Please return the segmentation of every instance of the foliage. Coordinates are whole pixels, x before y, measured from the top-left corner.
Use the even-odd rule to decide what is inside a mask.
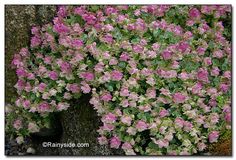
[[[231,61],[230,22],[226,21],[231,15],[231,6],[226,5],[218,6],[214,5],[202,6],[164,5],[153,5],[145,6],[132,5],[128,6],[59,6],[57,15],[52,22],[41,27],[36,26],[32,28],[31,48],[24,48],[14,56],[12,63],[16,68],[16,73],[19,79],[15,86],[19,95],[16,105],[19,112],[12,118],[12,114],[7,115],[7,124],[19,135],[27,135],[29,132],[20,121],[23,115],[30,115],[35,130],[43,126],[41,121],[48,120],[49,114],[68,109],[70,100],[74,98],[78,99],[83,94],[92,93],[91,103],[101,117],[103,124],[98,131],[99,135],[98,140],[101,145],[109,144],[111,148],[122,148],[127,155],[191,155],[204,152],[208,144],[216,142],[222,130],[230,129],[231,125]]]

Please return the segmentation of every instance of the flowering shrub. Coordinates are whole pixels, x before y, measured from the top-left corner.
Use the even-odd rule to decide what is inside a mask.
[[[79,98],[83,94],[92,94],[90,102],[101,118],[103,124],[98,131],[99,135],[98,140],[101,145],[109,144],[111,148],[122,148],[127,155],[191,155],[204,151],[209,143],[216,142],[222,131],[231,127],[231,55],[230,28],[224,26],[224,20],[231,15],[231,6],[223,5],[199,6],[159,5],[137,6],[132,5],[128,6],[60,6],[52,23],[39,27],[33,27],[31,31],[32,35],[30,48],[22,48],[20,52],[14,56],[12,63],[16,68],[16,73],[19,79],[15,87],[19,95],[15,103],[21,114],[10,122],[18,135],[26,135],[31,132],[36,132],[43,126],[41,122],[48,117],[50,113],[68,109],[71,100]],[[22,116],[25,112],[34,117],[29,121],[22,121]],[[28,129],[24,129],[23,123],[27,123]]]

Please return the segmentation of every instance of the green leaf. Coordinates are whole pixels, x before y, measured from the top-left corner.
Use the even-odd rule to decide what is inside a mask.
[[[217,98],[216,99],[219,104],[223,104],[224,102],[224,97],[222,96],[217,96]]]
[[[139,37],[134,37],[131,41],[131,43],[137,44],[136,43],[140,42],[140,38]]]
[[[127,64],[125,63],[127,62],[121,62],[117,65],[120,66],[118,67],[125,68]]]
[[[159,29],[157,29],[153,31],[153,35],[155,38],[159,36],[160,35],[162,31]]]
[[[111,92],[113,92],[113,90],[114,90],[112,85],[108,85],[107,89]]]

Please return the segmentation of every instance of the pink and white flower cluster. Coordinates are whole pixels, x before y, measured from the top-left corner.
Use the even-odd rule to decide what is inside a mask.
[[[231,7],[227,5],[185,6],[166,5],[130,6],[99,6],[95,8],[90,6],[60,6],[57,16],[53,20],[53,24],[47,24],[41,27],[32,27],[31,47],[22,49],[19,54],[15,55],[12,63],[16,68],[16,73],[19,79],[15,86],[19,95],[16,105],[23,108],[29,112],[39,113],[44,115],[50,112],[65,110],[70,106],[70,101],[82,94],[92,93],[90,102],[101,117],[102,125],[98,130],[99,136],[98,141],[101,145],[108,144],[112,148],[122,148],[127,155],[141,154],[146,155],[191,155],[204,151],[209,143],[217,142],[222,130],[231,128],[231,42],[225,35],[225,27],[221,19],[226,18],[231,12]],[[19,131],[22,127],[20,120],[16,120],[13,127]],[[32,122],[29,129],[34,132],[39,129]],[[172,14],[183,17],[179,19],[174,18]]]

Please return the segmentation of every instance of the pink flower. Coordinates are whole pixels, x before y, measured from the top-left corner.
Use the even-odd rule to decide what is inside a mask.
[[[159,50],[160,46],[160,44],[156,43],[155,42],[152,46],[152,49],[155,51]]]
[[[35,75],[32,73],[28,73],[27,78],[31,80],[35,79]]]
[[[129,127],[126,132],[130,135],[135,135],[137,131],[136,130],[134,127]]]
[[[187,131],[188,132],[192,130],[193,126],[194,125],[190,122],[186,121],[184,123],[184,131]]]
[[[177,154],[177,152],[175,151],[169,151],[168,150],[167,155],[172,156],[176,156]]]
[[[218,76],[220,71],[218,67],[213,67],[211,71],[211,75],[214,76]]]
[[[144,49],[142,46],[137,44],[138,45],[134,45],[133,47],[133,51],[137,53],[142,53]]]
[[[145,76],[149,76],[153,73],[152,72],[150,69],[144,68],[141,70],[141,74]]]
[[[151,138],[153,142],[159,146],[159,148],[164,148],[162,147],[167,148],[169,145],[169,141],[165,139],[161,139],[157,140],[153,138]]]
[[[174,54],[170,51],[167,50],[163,51],[161,56],[162,56],[164,60],[167,60],[172,58],[172,54]]]
[[[47,55],[44,59],[44,62],[47,64],[51,64],[52,62],[52,57],[48,56]]]
[[[176,118],[175,121],[175,127],[180,128],[182,128],[184,125],[184,120],[181,118]]]
[[[25,69],[21,68],[18,68],[16,71],[17,76],[20,77],[26,77],[27,75],[27,71],[26,73]]]
[[[107,123],[114,123],[117,119],[116,115],[112,113],[109,113],[105,115],[102,117],[102,122]]]
[[[121,122],[128,125],[129,127],[131,124],[132,118],[129,116],[122,116],[121,118]]]
[[[13,126],[16,130],[18,130],[22,128],[22,121],[18,119],[14,121]]]
[[[186,25],[188,26],[192,26],[196,23],[192,20],[190,19],[186,21]]]
[[[85,94],[90,92],[91,90],[90,86],[84,81],[82,81],[81,84],[81,89],[84,94],[85,92]]]
[[[183,72],[181,73],[180,73],[178,77],[183,80],[185,80],[189,79],[189,77],[188,73],[184,72]]]
[[[57,109],[59,111],[66,110],[71,106],[67,103],[60,102],[59,104],[58,102]]]
[[[198,19],[199,17],[200,19],[201,14],[199,10],[195,8],[193,8],[189,10],[189,17]]]
[[[189,39],[193,37],[193,36],[192,32],[188,31],[184,33],[184,38]]]
[[[112,25],[110,24],[108,24],[104,26],[104,30],[107,32],[112,31],[114,29]]]
[[[215,99],[210,99],[209,101],[209,105],[213,107],[216,107],[217,103]]]
[[[118,149],[121,143],[120,139],[118,138],[120,137],[115,136],[111,138],[110,142],[110,146],[111,148],[115,148]]]
[[[66,73],[70,73],[72,70],[71,65],[67,62],[63,62],[60,64],[60,68],[62,72]]]
[[[209,57],[205,57],[204,60],[204,64],[208,66],[212,64],[211,58]]]
[[[19,54],[15,54],[13,59],[11,63],[14,68],[15,65],[18,69],[18,67],[23,67],[24,65],[22,61],[21,56]]]
[[[38,72],[38,73],[42,75],[43,74],[47,72],[47,68],[46,67],[41,65],[40,67],[39,65]]]
[[[127,29],[131,31],[134,30],[135,30],[135,26],[132,22],[132,24],[128,24],[127,27]]]
[[[231,112],[226,112],[228,113],[225,113],[224,120],[225,118],[226,122],[231,122]]]
[[[60,34],[68,33],[69,32],[69,28],[65,25],[62,23],[56,22],[58,23],[54,24],[53,29],[54,31]]]
[[[68,90],[72,92],[73,93],[79,93],[80,92],[80,88],[79,88],[78,84],[74,84],[76,83],[72,84],[67,84],[67,88],[66,86],[67,90]]]
[[[172,65],[171,67],[174,69],[178,69],[180,67],[179,62],[175,61],[174,62],[173,60]]]
[[[110,131],[109,132],[113,130],[114,130],[115,126],[112,124],[110,124],[104,123],[102,129],[106,131]]]
[[[139,120],[136,125],[137,130],[140,132],[141,132],[147,129],[148,125],[146,124],[147,123],[141,120]]]
[[[208,135],[209,141],[210,143],[217,142],[217,140],[219,136],[219,132],[217,131],[212,131],[209,135],[209,137]]]
[[[147,57],[150,58],[155,58],[157,54],[155,51],[150,51],[150,50],[146,52]]]
[[[120,95],[121,96],[126,97],[124,96],[129,96],[129,91],[127,87],[123,88],[121,88]]]
[[[206,50],[206,48],[200,47],[197,48],[197,53],[200,55],[204,55]]]
[[[221,84],[220,85],[220,90],[223,92],[227,92],[229,89],[229,85],[223,83]]]
[[[231,79],[231,71],[225,71],[223,75],[224,78]]]
[[[117,109],[114,110],[115,115],[120,117],[121,115],[122,117],[122,113],[121,110],[117,108]]]
[[[108,141],[106,137],[102,136],[97,138],[100,145],[103,145],[108,144]]]
[[[60,17],[66,17],[67,15],[67,11],[66,6],[60,6],[58,9],[57,15]]]
[[[22,48],[19,53],[21,56],[25,57],[29,55],[29,51],[28,48]]]
[[[21,79],[20,78],[17,82],[17,85],[16,83],[15,88],[17,88],[19,90],[23,90],[26,84],[25,81],[24,81]]]
[[[25,91],[28,92],[30,92],[32,88],[32,87],[29,82],[27,82],[25,87]]]
[[[113,80],[118,81],[120,81],[122,79],[123,75],[120,71],[116,70],[113,70],[111,74]]]
[[[40,37],[37,36],[33,36],[31,39],[31,47],[36,47],[40,45],[41,44],[41,40]]]
[[[148,98],[156,98],[156,90],[153,88],[148,88],[146,92],[147,99]]]
[[[168,115],[169,115],[169,111],[165,109],[163,109],[159,112],[159,116],[162,118]]]
[[[203,151],[207,146],[206,147],[205,143],[198,143],[197,146],[199,151]]]
[[[197,76],[198,80],[203,81],[201,82],[209,83],[208,74],[208,73],[207,69],[200,68],[197,73]]]
[[[122,53],[120,57],[120,60],[123,61],[128,61],[128,59],[130,59],[129,55],[126,53]]]
[[[117,65],[118,63],[117,59],[113,58],[111,60],[110,58],[109,65]]]
[[[48,103],[46,102],[42,102],[38,107],[38,111],[41,112],[46,112],[50,110],[50,107]]]
[[[173,99],[175,103],[184,103],[186,99],[186,96],[179,92],[178,92],[173,95]]]
[[[98,72],[103,72],[104,70],[104,64],[101,62],[100,62],[96,64],[94,68],[95,71]]]
[[[202,89],[202,84],[200,83],[196,83],[192,88],[192,93],[195,94],[199,94]]]
[[[44,83],[40,83],[38,86],[39,93],[40,91],[41,93],[44,92],[45,88],[46,90],[47,85]]]
[[[123,15],[118,15],[117,20],[118,23],[121,23],[127,18]]]
[[[110,34],[108,34],[103,37],[104,41],[108,43],[112,43],[113,41],[113,36]]]
[[[135,29],[141,31],[145,31],[146,29],[146,24],[144,20],[140,18],[139,17],[136,21],[135,25]]]
[[[125,108],[126,107],[130,106],[129,105],[129,101],[126,99],[125,99],[121,101],[120,105]]]
[[[177,77],[177,72],[174,70],[170,70],[166,71],[159,69],[158,68],[157,75],[158,73],[161,77],[166,78],[173,78]]]
[[[58,75],[56,71],[50,71],[48,74],[49,78],[53,80],[57,80],[58,79]]]
[[[223,57],[223,51],[222,50],[218,50],[213,52],[213,57],[219,58],[219,59]]]
[[[182,52],[184,52],[189,48],[189,44],[186,42],[181,42],[180,44],[179,42],[178,49],[179,50]]]
[[[30,102],[29,100],[24,100],[22,103],[23,107],[26,109],[28,109],[29,108],[31,103]]]
[[[147,112],[151,110],[151,106],[149,105],[140,105],[138,108],[142,111]]]
[[[68,100],[72,98],[72,95],[70,93],[66,92],[66,94],[65,92],[63,98],[67,99]]]
[[[215,124],[219,122],[219,115],[216,113],[211,113],[209,119],[210,117],[210,122],[211,124]]]
[[[86,79],[84,80],[90,81],[94,80],[94,74],[90,72],[82,72],[80,75],[80,77]]]
[[[112,95],[110,93],[106,93],[101,96],[101,100],[106,101],[104,102],[108,102],[112,100]]]
[[[113,7],[107,7],[105,10],[105,14],[108,15],[114,14],[117,13],[117,9]]]
[[[86,7],[84,6],[79,6],[81,7],[77,7],[74,9],[74,13],[80,15],[84,14],[86,11]]]
[[[127,142],[123,143],[123,144],[121,148],[124,150],[131,150],[132,149],[132,145],[128,142]]]
[[[78,49],[83,46],[84,42],[83,44],[83,40],[78,39],[74,39],[73,41],[72,39],[72,46]]]

